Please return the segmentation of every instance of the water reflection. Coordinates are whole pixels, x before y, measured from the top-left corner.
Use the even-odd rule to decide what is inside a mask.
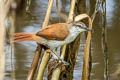
[[[107,25],[108,29],[109,27],[108,32],[108,42],[109,46],[108,44],[109,48],[109,75],[111,76],[118,68],[120,61],[119,54],[120,56],[119,52],[120,54],[120,45],[118,44],[120,44],[119,40],[120,42],[120,37],[118,37],[118,34],[120,34],[120,30],[119,32],[120,28],[119,25],[120,27],[120,17],[119,19],[120,15],[119,13],[120,11],[120,4],[119,6],[120,1],[118,0],[111,0],[114,2],[112,14],[111,12],[112,15],[111,18],[107,18],[109,19]],[[109,14],[110,16],[110,13],[106,13]]]
[[[116,36],[119,34],[120,34],[120,26],[119,28],[120,23],[118,22],[120,22],[119,17],[120,16],[119,12],[120,12],[119,8],[120,8],[119,4],[119,0],[107,0],[107,5],[106,3],[107,7],[106,5],[107,12],[106,17],[107,15],[106,19],[107,17],[107,25],[106,23],[107,31],[108,45],[108,49],[109,63],[108,68],[109,74],[108,72],[109,78],[109,79],[113,80],[112,79],[110,76],[115,72],[120,60],[119,57],[120,47],[119,43],[120,39],[120,37]],[[95,33],[93,35],[93,56],[94,54],[93,59],[93,61],[95,65],[93,65],[92,74],[93,74],[91,78],[92,78],[92,80],[96,79],[98,80],[102,80],[104,79],[103,75],[104,71],[103,72],[104,68],[104,63],[103,63],[104,61],[103,56],[104,58],[101,47],[103,46],[100,46],[101,39],[100,34],[101,36],[101,29],[102,27],[100,23],[98,22],[100,22],[98,16],[100,15],[98,15],[95,22],[94,23],[95,29]]]

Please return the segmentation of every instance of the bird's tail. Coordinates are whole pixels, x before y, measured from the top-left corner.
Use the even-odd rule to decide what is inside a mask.
[[[30,41],[35,40],[35,34],[27,33],[16,33],[12,36],[14,37],[14,42],[19,42],[26,41]]]

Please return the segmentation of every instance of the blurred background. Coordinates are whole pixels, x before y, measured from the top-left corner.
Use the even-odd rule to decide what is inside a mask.
[[[107,36],[106,34],[107,40],[107,45],[108,63],[108,75],[111,80],[113,76],[119,68],[120,60],[119,55],[120,57],[120,36],[119,38],[120,30],[120,4],[119,6],[120,0],[106,0],[106,22],[105,26],[107,30]],[[48,0],[32,0],[29,10],[30,13],[26,13],[25,10],[26,12],[25,8],[20,8],[21,10],[17,12],[16,21],[16,27],[15,32],[34,33],[35,33],[40,30],[41,27],[45,17],[46,11],[48,4]],[[104,54],[102,44],[102,40],[103,36],[102,33],[102,29],[103,25],[101,19],[102,19],[101,16],[102,11],[100,9],[97,14],[93,23],[93,27],[94,31],[92,33],[92,63],[91,80],[103,80],[104,78]],[[29,69],[31,65],[34,54],[35,48],[36,50],[37,44],[34,42],[23,42],[19,43],[15,43],[15,50],[14,61],[13,63],[15,67],[15,72],[16,80],[25,80]],[[80,49],[76,63],[74,73],[74,80],[78,80],[81,78],[82,74],[83,55],[84,49],[84,45],[85,39],[82,39],[81,42]],[[5,80],[11,80],[11,73],[12,69],[11,64],[10,49],[9,45],[6,45],[6,55],[7,55],[6,71]],[[63,22],[65,22],[63,20],[59,20],[59,18],[56,12],[56,8],[55,3],[52,10],[51,18],[50,19],[50,23]],[[70,1],[68,0],[61,0],[62,10],[61,10],[64,14],[68,14],[70,6]],[[97,0],[91,0],[92,4],[88,5],[89,0],[86,0],[86,12],[91,15],[93,13],[95,6],[95,1]],[[44,76],[44,79],[46,79],[47,73],[47,71]],[[24,4],[23,7],[25,6]],[[89,12],[87,11],[90,10]]]

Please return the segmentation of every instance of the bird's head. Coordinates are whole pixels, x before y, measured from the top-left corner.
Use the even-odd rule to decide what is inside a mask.
[[[89,31],[93,30],[89,28],[83,23],[76,23],[74,24],[73,25],[74,29],[79,32]]]

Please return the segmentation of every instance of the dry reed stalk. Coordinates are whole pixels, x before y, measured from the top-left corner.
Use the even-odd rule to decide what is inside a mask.
[[[89,63],[88,65],[89,61],[90,56],[89,58],[90,55],[89,52],[90,54],[90,44],[91,36],[91,32],[88,32],[86,43],[86,47],[84,49],[85,52],[84,55],[85,53],[84,58],[83,70],[82,75],[82,80],[88,80],[89,71],[88,73],[89,69],[88,71],[89,67]],[[100,0],[97,0],[95,6],[95,10],[92,16],[92,21],[89,16],[85,16],[88,17],[89,25],[90,28],[92,28],[92,24],[96,16],[96,14],[98,11],[98,1]],[[77,17],[76,20],[78,20]],[[79,17],[78,16],[78,18],[79,18]]]
[[[43,57],[42,58],[42,59],[39,69],[37,76],[37,80],[42,80],[43,78],[43,74],[44,76],[45,69],[49,60],[50,52],[52,51],[48,51],[46,50]]]
[[[74,14],[75,4],[76,0],[72,0],[71,3],[70,11],[69,14],[67,22],[69,23],[73,21]],[[66,45],[62,46],[62,48],[61,56],[64,60],[66,48]]]
[[[5,34],[6,36],[5,31],[6,33],[5,29],[6,25],[5,26],[5,21],[7,17],[9,11],[12,1],[13,0],[7,0],[9,1],[4,0],[0,0],[0,27],[1,25],[0,34],[0,80],[3,80],[4,79],[5,65],[6,60],[5,55],[5,46],[4,48],[5,44]]]
[[[6,60],[5,55],[5,46],[4,48],[5,42],[4,43],[5,39],[5,26],[4,22],[5,24],[4,19],[2,21],[2,17],[0,17],[0,27],[1,25],[0,34],[0,80],[3,80],[4,76],[5,68],[5,64]],[[0,12],[1,13],[1,10]],[[0,15],[1,16],[1,14]]]
[[[45,50],[44,55],[41,62],[39,69],[38,75],[37,76],[37,80],[42,80],[43,79],[43,75],[45,71],[45,69],[49,60],[50,54],[50,52],[46,51]],[[43,28],[47,27],[49,20],[52,8],[54,0],[49,0],[48,7],[46,15],[42,28]]]
[[[38,49],[35,51],[35,53],[34,53],[35,55],[34,55],[34,58],[32,62],[32,64],[28,74],[28,73],[27,80],[32,80],[34,76],[36,69],[38,65],[38,62],[40,57],[41,50],[42,48],[38,45],[39,46]],[[48,3],[48,8],[46,13],[46,16],[42,28],[46,27],[48,25],[49,19],[51,13],[52,5],[53,5],[53,0],[49,0],[49,3]],[[43,77],[43,76],[40,76],[40,75],[43,75],[43,73],[42,74],[39,74],[39,76],[38,77]],[[46,58],[50,58],[48,57],[49,55],[46,55]],[[46,50],[44,54],[46,54]],[[38,55],[39,57],[37,57]],[[45,67],[46,65],[44,66]],[[49,53],[48,53],[49,54]],[[43,61],[43,60],[42,60]],[[47,62],[48,62],[48,61]],[[34,63],[35,62],[35,63]],[[42,62],[41,62],[42,63]],[[41,64],[42,65],[42,64]],[[41,68],[41,67],[40,67]],[[43,68],[43,67],[42,67]],[[43,70],[44,70],[44,69]],[[44,71],[43,71],[44,72]],[[38,72],[39,73],[39,72]],[[41,78],[40,79],[41,79]]]
[[[11,11],[9,16],[10,28],[10,33],[9,31],[10,35],[9,36],[10,40],[9,38],[10,42],[11,54],[11,70],[12,68],[11,75],[12,79],[15,80],[15,72],[14,59],[14,46],[13,39],[13,35],[15,31],[15,20],[16,14],[14,9],[13,11]]]
[[[52,78],[51,80],[59,80],[59,77],[61,72],[60,68],[57,68],[53,71]]]
[[[68,23],[73,21],[73,17],[74,13],[75,5],[76,0],[72,0],[71,5],[71,6],[68,19],[67,21]],[[53,72],[51,80],[59,80],[59,77],[61,72],[61,68],[56,68]],[[61,54],[61,58],[64,59],[65,56],[66,46],[65,44],[63,47],[62,45],[61,52],[62,50]]]
[[[90,46],[91,36],[91,32],[89,31],[88,33],[86,42],[84,50],[84,56],[83,69],[82,76],[82,80],[88,80],[89,68],[89,62],[90,50]],[[89,26],[87,27],[92,28],[92,23],[91,19],[88,15],[84,14],[83,15],[84,18],[82,19],[87,18],[88,18]],[[83,18],[78,16],[77,16],[75,20],[77,20],[77,18]]]
[[[35,52],[34,56],[31,67],[29,70],[27,78],[27,80],[33,80],[36,69],[39,61],[40,55],[40,53],[42,49],[40,46],[38,46]]]
[[[47,27],[49,20],[52,8],[54,0],[49,0],[48,7],[45,18],[45,20],[44,20],[42,28],[43,28]]]
[[[72,0],[71,2],[70,13],[69,11],[68,21],[66,22],[72,22],[73,20],[74,15],[75,5],[76,0]]]
[[[29,12],[29,9],[31,4],[31,0],[27,0],[26,12]]]

